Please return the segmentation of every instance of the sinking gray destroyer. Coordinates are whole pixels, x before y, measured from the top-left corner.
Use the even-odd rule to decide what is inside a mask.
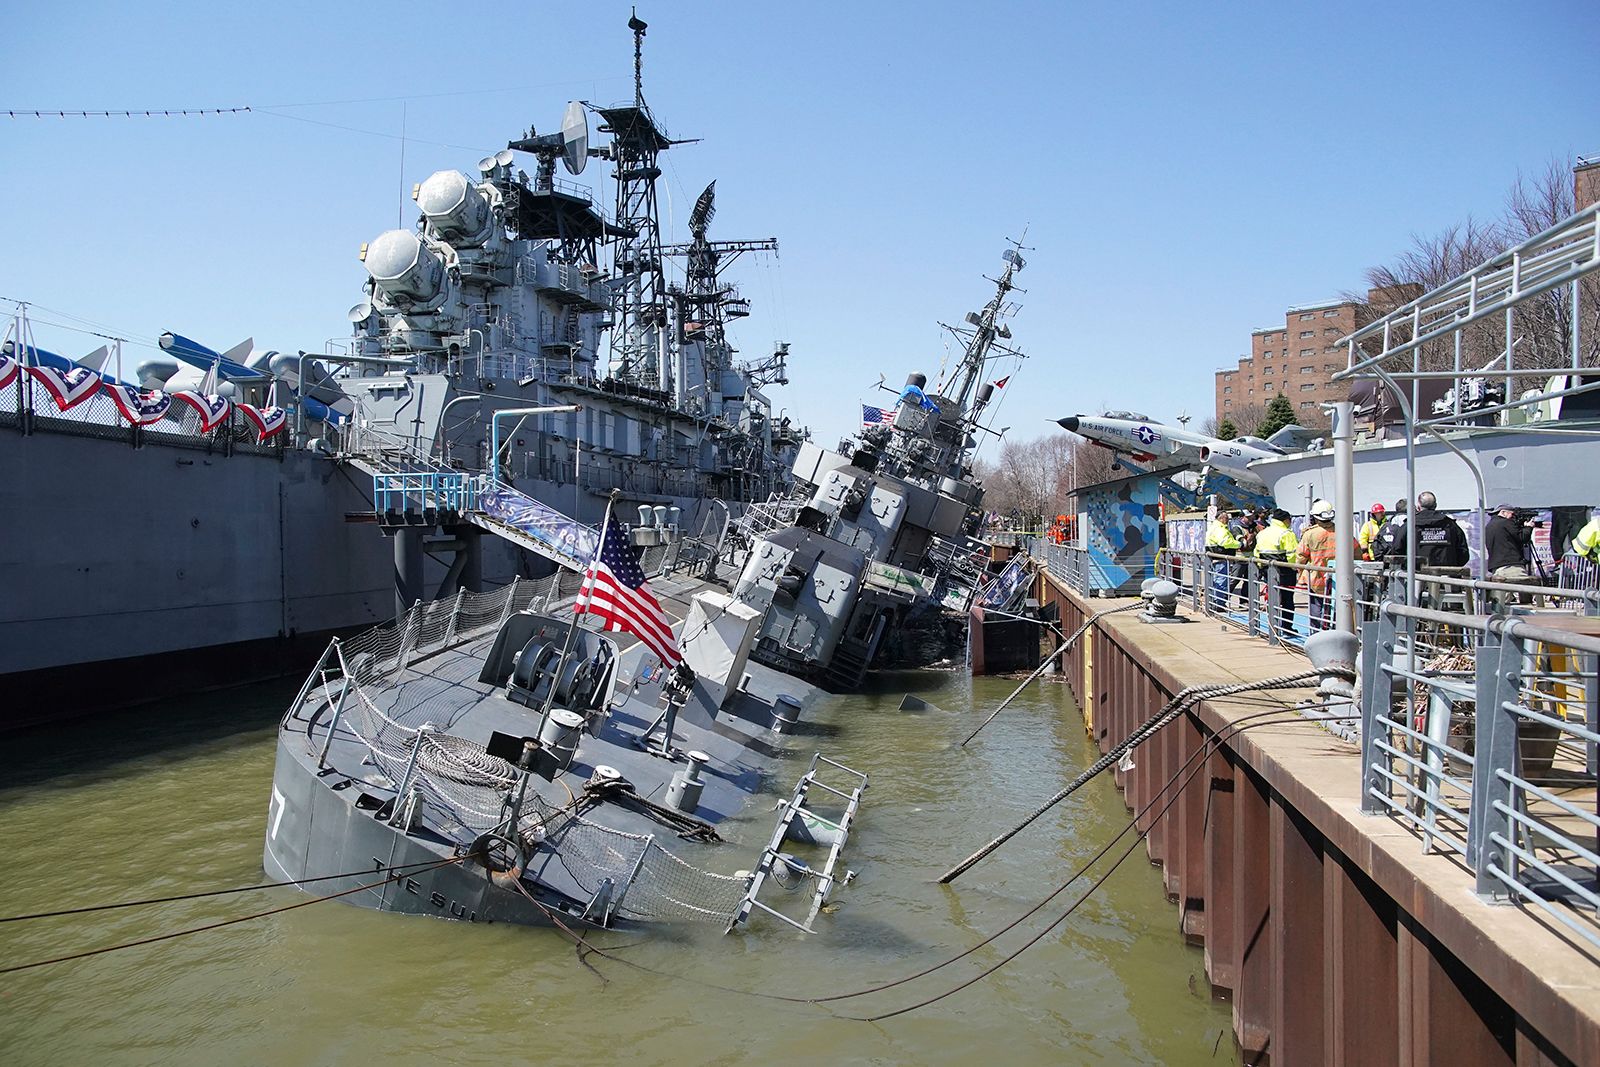
[[[802,444],[793,466],[794,491],[752,508],[706,539],[663,528],[647,508],[627,533],[676,627],[683,662],[671,664],[648,643],[575,626],[575,573],[415,606],[400,625],[331,646],[282,720],[265,844],[267,872],[371,908],[472,920],[564,925],[704,921],[732,930],[761,914],[809,931],[836,889],[851,878],[841,859],[869,777],[816,751],[770,822],[747,815],[793,738],[786,736],[826,689],[853,689],[885,648],[885,636],[925,616],[964,615],[983,580],[987,546],[972,536],[981,516],[982,489],[971,480],[971,457],[994,386],[984,378],[991,359],[1021,355],[1004,343],[1020,253],[1010,249],[991,301],[963,325],[964,357],[935,390],[913,373],[885,425],[867,427],[846,452]]]

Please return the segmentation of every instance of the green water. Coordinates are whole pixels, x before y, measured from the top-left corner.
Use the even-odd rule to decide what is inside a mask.
[[[386,915],[330,902],[163,943],[0,977],[0,1064],[400,1064],[548,1062],[744,1064],[1201,1064],[1237,1062],[1225,1007],[1208,997],[1200,952],[1183,944],[1156,872],[1138,851],[1072,917],[1000,972],[928,1008],[876,1024],[834,1017],[892,1010],[957,985],[1001,957],[993,947],[902,988],[821,1008],[710,990],[696,982],[799,996],[844,992],[911,973],[962,950],[1027,909],[1125,823],[1128,814],[1108,781],[1093,783],[950,888],[934,885],[937,875],[1056,789],[1094,757],[1064,686],[1035,685],[964,751],[955,745],[1015,681],[926,673],[878,679],[874,694],[832,698],[810,712],[809,734],[793,737],[778,780],[793,781],[816,746],[873,776],[846,858],[858,875],[809,938],[769,920],[728,938],[698,926],[655,933],[601,932],[593,940],[670,979],[591,957],[587,969],[556,931]],[[246,884],[258,881],[277,715],[293,694],[292,685],[209,695],[5,739],[0,745],[0,855],[5,873],[0,913],[11,914]],[[0,960],[9,965],[158,934],[306,899],[292,889],[273,890],[85,916],[0,924]],[[943,710],[911,715],[896,710],[908,687]],[[1008,950],[1040,930],[1037,919],[997,943]]]

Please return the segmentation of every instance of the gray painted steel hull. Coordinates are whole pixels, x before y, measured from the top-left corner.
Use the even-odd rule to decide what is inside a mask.
[[[373,886],[337,899],[370,909],[478,922],[508,921],[523,924],[547,924],[546,916],[521,892],[495,884],[486,868],[471,860],[440,866],[450,855],[393,828],[355,805],[363,791],[357,786],[335,791],[317,779],[312,766],[286,736],[280,736],[264,852],[264,868],[272,880],[301,882],[336,875],[350,875],[305,885],[305,891],[316,896],[329,896],[364,886]],[[399,868],[404,872],[355,874]],[[563,902],[550,898],[546,906],[559,907]]]
[[[373,513],[371,479],[350,466],[307,451],[288,450],[281,456],[217,453],[153,444],[134,450],[126,440],[47,432],[24,436],[8,426],[0,439],[0,513],[10,517],[16,548],[0,557],[0,684],[15,696],[0,713],[1,730],[189,691],[304,671],[331,633],[366,629],[394,617],[393,543],[372,522],[350,521]],[[484,586],[495,587],[545,565],[496,537],[482,537]],[[535,481],[518,483],[528,492],[570,507],[574,488]],[[424,580],[430,597],[445,573],[445,564],[427,559]]]
[[[1484,478],[1488,508],[1501,503],[1530,508],[1600,505],[1600,447],[1594,437],[1507,429],[1445,435],[1475,463]],[[1250,469],[1262,477],[1280,505],[1294,512],[1302,511],[1309,499],[1335,497],[1332,451],[1304,452],[1254,463]],[[1422,435],[1415,444],[1417,491],[1434,491],[1443,511],[1466,511],[1478,506],[1478,485],[1467,463],[1431,436]],[[1359,445],[1354,451],[1354,484],[1357,506],[1364,508],[1376,500],[1389,506],[1406,496],[1406,445],[1403,439]],[[1600,429],[1600,424],[1560,423],[1561,429]]]

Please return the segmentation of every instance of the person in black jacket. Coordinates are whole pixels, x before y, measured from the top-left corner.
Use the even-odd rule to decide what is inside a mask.
[[[1379,532],[1375,541],[1376,548],[1374,558],[1380,559],[1405,558],[1407,541],[1405,530],[1405,525],[1407,518],[1407,500],[1399,499],[1396,503],[1389,520]]]
[[[1435,495],[1429,491],[1418,495],[1416,511],[1409,519],[1416,529],[1417,564],[1433,567],[1465,567],[1469,561],[1470,555],[1465,534],[1459,524],[1447,514],[1438,511]]]
[[[1484,537],[1487,570],[1492,581],[1526,581],[1531,577],[1528,567],[1531,549],[1531,531],[1514,507],[1503,505],[1496,508],[1494,515],[1486,524]]]

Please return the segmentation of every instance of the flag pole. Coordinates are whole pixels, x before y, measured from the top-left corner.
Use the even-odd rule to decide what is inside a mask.
[[[574,645],[578,628],[579,608],[585,600],[585,591],[592,588],[589,577],[602,553],[609,524],[611,520],[615,503],[621,494],[620,489],[613,489],[609,496],[594,553],[584,572],[585,579],[574,602],[572,618],[561,655],[555,667],[550,686],[541,709],[538,736],[542,735],[555,701],[557,684],[564,673],[565,666]]]

